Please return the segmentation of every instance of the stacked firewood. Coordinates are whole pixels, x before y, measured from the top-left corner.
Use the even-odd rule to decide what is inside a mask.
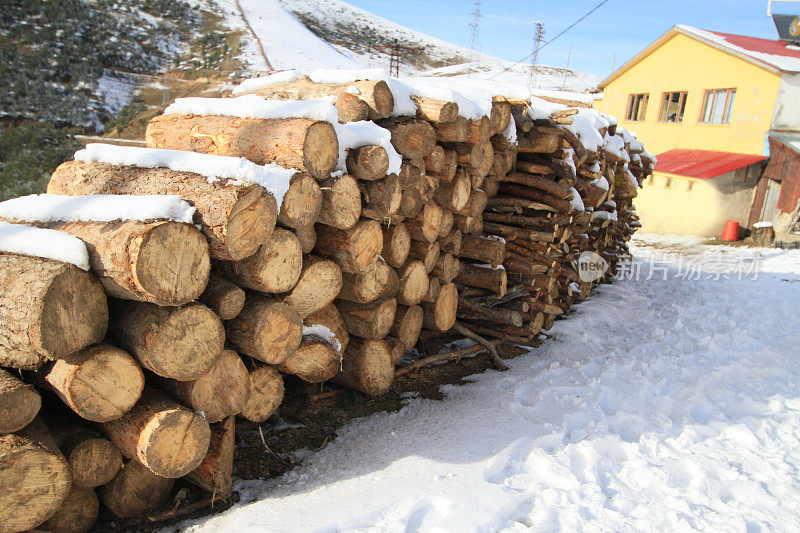
[[[525,345],[616,269],[638,224],[631,200],[649,170],[646,151],[621,136],[614,149],[590,149],[568,128],[577,109],[559,109],[540,119],[529,102],[494,96],[489,114],[461,116],[457,102],[412,96],[417,116],[393,116],[394,96],[385,80],[317,84],[306,78],[258,89],[258,96],[287,101],[333,97],[338,122],[303,111],[278,117],[225,112],[228,99],[206,99],[151,120],[146,139],[152,149],[97,147],[58,167],[47,190],[54,195],[177,196],[194,208],[193,222],[171,216],[92,217],[62,207],[59,216],[11,215],[0,207],[0,221],[73,235],[87,247],[87,269],[52,259],[0,251],[0,373],[0,532],[34,528],[85,531],[95,522],[99,499],[118,517],[149,513],[167,501],[176,478],[184,477],[219,498],[230,497],[236,416],[260,424],[275,414],[283,399],[285,374],[309,383],[327,382],[377,396],[389,391],[403,357],[414,357],[420,334],[469,336],[493,351],[496,339]],[[603,276],[587,282],[580,275],[579,254],[593,250],[611,266]],[[390,143],[346,140],[364,123],[386,129]],[[597,134],[616,136],[611,123]],[[92,197],[112,205],[111,196]]]

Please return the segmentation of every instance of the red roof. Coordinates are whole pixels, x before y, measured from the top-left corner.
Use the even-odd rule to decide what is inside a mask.
[[[767,159],[765,156],[717,151],[682,149],[673,149],[657,156],[657,163],[654,171],[701,179],[709,179],[759,162]]]
[[[730,34],[706,30],[723,38],[729,43],[749,51],[787,57],[800,58],[800,50],[796,47],[790,47],[788,42],[779,40],[773,40],[754,37]]]

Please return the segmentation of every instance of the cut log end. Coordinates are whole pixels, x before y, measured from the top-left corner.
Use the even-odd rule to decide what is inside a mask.
[[[277,202],[274,196],[259,186],[254,185],[241,190],[235,203],[228,212],[227,223],[225,231],[226,253],[219,258],[233,260],[240,260],[250,256],[269,238],[273,231],[277,218]]]
[[[73,485],[69,494],[57,511],[41,525],[38,529],[55,533],[84,533],[90,530],[97,519],[99,508],[99,501],[96,494],[93,490]]]
[[[284,398],[284,385],[282,376],[275,368],[268,366],[261,366],[250,372],[250,391],[248,399],[240,415],[248,420],[257,423],[262,423],[275,413]]]
[[[105,506],[115,515],[121,518],[132,517],[156,510],[166,502],[173,488],[174,480],[157,475],[134,460],[127,462],[115,478],[100,489],[100,496]]]
[[[66,458],[70,466],[74,485],[91,489],[108,483],[117,475],[122,466],[122,456],[118,448],[107,439],[99,436],[90,436],[81,440],[69,448]]]
[[[29,424],[38,413],[41,406],[41,398],[32,385],[27,384],[4,370],[0,369],[0,434],[11,433],[20,430]]]
[[[338,141],[334,126],[328,123],[320,121],[309,126],[306,132],[303,150],[303,156],[305,168],[311,175],[317,179],[326,179],[335,168],[338,160]]]

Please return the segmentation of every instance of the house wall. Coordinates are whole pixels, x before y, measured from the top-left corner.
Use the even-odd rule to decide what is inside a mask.
[[[796,74],[784,73],[779,84],[778,98],[772,123],[772,129],[784,131],[800,131],[800,74]]]
[[[742,227],[746,227],[754,194],[754,187],[758,179],[759,164],[724,174],[713,179],[701,180],[656,172],[651,179],[647,180],[634,202],[641,219],[644,232],[667,234],[692,235],[707,237],[720,237],[726,220],[737,220]],[[670,177],[672,181],[669,190],[664,186]],[[693,183],[692,189],[688,191],[689,183]]]
[[[763,155],[766,144],[766,134],[772,122],[781,81],[780,76],[746,61],[682,34],[677,33],[606,86],[601,100],[596,103],[596,107],[618,118],[623,126],[636,133],[650,152],[657,154],[676,148],[715,150]],[[737,88],[737,92],[730,124],[724,125],[701,124],[699,120],[705,89]],[[663,123],[658,121],[663,93],[671,91],[688,91],[685,113],[683,123]],[[624,121],[629,94],[649,93],[650,97],[644,121]],[[784,89],[792,92],[795,86],[786,81]],[[780,114],[790,119],[788,108]]]

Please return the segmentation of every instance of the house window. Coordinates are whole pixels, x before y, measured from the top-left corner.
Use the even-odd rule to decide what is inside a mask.
[[[687,92],[674,92],[664,93],[660,112],[659,121],[666,122],[681,123],[683,119],[686,103]]]
[[[694,182],[693,180],[689,180],[687,186],[687,192],[691,192],[693,190]]]
[[[668,177],[666,177],[665,180],[665,189],[670,189],[671,187],[672,182],[672,178]]]
[[[644,121],[646,109],[649,98],[649,94],[632,94],[629,96],[628,105],[626,113],[626,119],[629,121]]]
[[[709,90],[705,91],[700,122],[710,124],[729,124],[736,94],[736,89],[719,89],[715,90]]]
[[[654,185],[655,180],[654,175],[655,174],[650,174],[648,182],[649,185]]]

